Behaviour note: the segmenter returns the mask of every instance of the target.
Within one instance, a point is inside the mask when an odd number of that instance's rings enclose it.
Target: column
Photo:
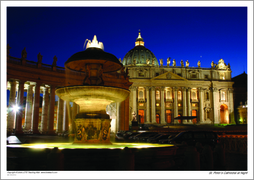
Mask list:
[[[120,104],[122,104],[118,102],[117,104],[116,102],[116,126],[115,133],[117,133],[120,129]]]
[[[57,119],[57,123],[56,132],[61,134],[63,131],[63,100],[58,97],[58,104]]]
[[[38,129],[39,112],[40,94],[40,86],[41,84],[37,82],[35,86],[34,100],[33,103],[33,134],[40,134],[39,130]]]
[[[204,110],[203,103],[204,99],[203,101],[204,93],[203,88],[199,87],[201,88],[198,88],[199,92],[199,117],[200,115],[199,119],[199,123],[205,122],[204,121]]]
[[[228,123],[235,124],[234,112],[234,108],[233,93],[233,88],[229,88],[228,91],[229,89],[229,101],[228,99],[229,103],[229,111],[228,109],[229,112],[230,122]]]
[[[48,125],[48,129],[47,134],[55,134],[54,127],[54,117],[55,101],[55,86],[51,85],[50,90],[50,99],[49,106],[50,104],[49,110]]]
[[[178,103],[177,94],[177,90],[178,88],[177,87],[173,87],[174,95],[174,118],[178,117]],[[178,124],[178,121],[174,120],[174,124],[176,121]]]
[[[166,124],[165,117],[165,106],[164,93],[165,87],[161,87],[161,124]]]
[[[133,104],[133,108],[132,111],[136,113],[136,116],[138,116],[137,107],[137,95],[136,90],[137,92],[137,88],[138,87],[134,86],[132,88]]]
[[[188,88],[184,87],[182,88],[183,90],[183,116],[188,116],[187,113],[187,107],[186,94],[186,89]],[[186,120],[187,119],[183,120],[183,123],[187,122],[186,121]]]
[[[212,101],[214,102],[212,102],[213,118],[213,122],[214,124],[218,124],[220,123],[218,117],[218,103],[219,101],[218,96],[218,92],[217,88],[211,88],[212,94]]]
[[[155,106],[156,108],[155,101],[155,87],[151,87],[151,119],[152,123],[156,123],[156,111]]]
[[[75,121],[78,109],[77,104],[73,102],[72,113],[72,126],[74,133],[75,131],[75,127],[76,129],[75,122]]]
[[[73,122],[72,118],[72,114],[71,110],[70,103],[69,101],[66,101],[67,112],[68,116],[68,121],[69,135],[72,134],[70,135],[74,135],[73,127],[72,123],[73,125],[72,121]]]
[[[187,110],[188,116],[192,116],[192,110],[191,103],[190,99],[191,99],[190,93],[191,89],[189,86],[187,89],[187,108],[188,106]]]
[[[16,105],[15,101],[16,95],[16,81],[9,81],[11,86],[10,87],[9,103],[8,111],[7,124],[7,133],[13,133],[14,125],[14,121],[15,113],[12,108],[14,107],[12,106]]]
[[[19,81],[19,85],[18,94],[17,107],[18,105],[19,109],[16,113],[16,126],[15,130],[16,128],[15,134],[23,134],[22,125],[23,108],[24,92],[24,83],[26,82],[22,81]]]
[[[24,129],[28,131],[32,129],[31,123],[32,121],[32,115],[33,99],[33,89],[34,85],[33,84],[29,84],[28,87],[27,91],[26,104],[25,116],[25,120]]]
[[[68,102],[64,101],[63,108],[63,132],[68,131],[68,126],[69,128],[68,123],[68,116],[67,112],[68,114],[67,109],[67,103]]]
[[[145,87],[146,91],[146,123],[150,123],[150,92],[149,91],[150,87]]]
[[[49,105],[48,107],[49,103],[49,91],[48,93],[49,88],[46,86],[44,87],[43,88],[43,97],[42,108],[41,123],[41,131],[44,135],[47,131],[47,127],[48,123],[47,124],[48,118],[48,109]]]

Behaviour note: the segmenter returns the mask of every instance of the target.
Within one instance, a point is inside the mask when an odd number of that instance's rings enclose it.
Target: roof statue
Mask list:
[[[174,58],[173,60],[173,66],[175,67],[176,66],[176,62]]]
[[[167,57],[167,67],[171,66],[170,65],[170,61],[171,63],[170,58],[171,60],[170,56],[168,59]]]
[[[201,64],[200,59],[197,64],[200,69]]]
[[[225,63],[223,59],[220,59],[217,66],[215,66],[219,69],[227,69],[228,68]]]
[[[186,63],[186,67],[189,67],[189,63],[187,59]]]
[[[184,63],[182,59],[181,62],[181,67],[184,67]]]
[[[160,59],[160,66],[163,66],[163,59]]]

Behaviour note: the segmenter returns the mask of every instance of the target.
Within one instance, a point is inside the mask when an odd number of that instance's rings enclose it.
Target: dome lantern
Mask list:
[[[144,42],[142,36],[141,38],[141,33],[139,30],[139,34],[137,40],[136,38],[135,46],[144,46]]]

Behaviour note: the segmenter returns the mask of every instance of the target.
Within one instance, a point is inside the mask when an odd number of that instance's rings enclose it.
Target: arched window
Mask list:
[[[158,90],[156,90],[156,100],[160,100],[160,91]]]
[[[166,90],[166,98],[167,100],[172,99],[172,89],[168,88]]]
[[[139,99],[144,99],[143,95],[143,91],[139,91]]]
[[[197,100],[197,90],[198,89],[194,88],[192,89],[191,90],[191,99],[193,100]]]
[[[178,95],[178,100],[182,100],[182,92],[180,91],[178,91],[177,97]]]
[[[226,96],[224,91],[222,91],[221,94],[221,100],[225,101],[226,100]]]

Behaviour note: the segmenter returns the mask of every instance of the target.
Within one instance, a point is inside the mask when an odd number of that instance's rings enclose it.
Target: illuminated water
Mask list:
[[[135,148],[139,149],[143,148],[147,148],[166,147],[170,147],[174,145],[166,144],[167,145],[162,144],[158,144],[140,143],[113,143],[110,145],[102,145],[98,144],[90,145],[86,145],[80,144],[82,145],[77,144],[67,143],[30,143],[28,144],[23,144],[7,145],[7,147],[18,148],[24,148],[43,149],[45,148],[52,149],[55,147],[58,147],[58,149],[123,149],[126,147],[131,148]]]

